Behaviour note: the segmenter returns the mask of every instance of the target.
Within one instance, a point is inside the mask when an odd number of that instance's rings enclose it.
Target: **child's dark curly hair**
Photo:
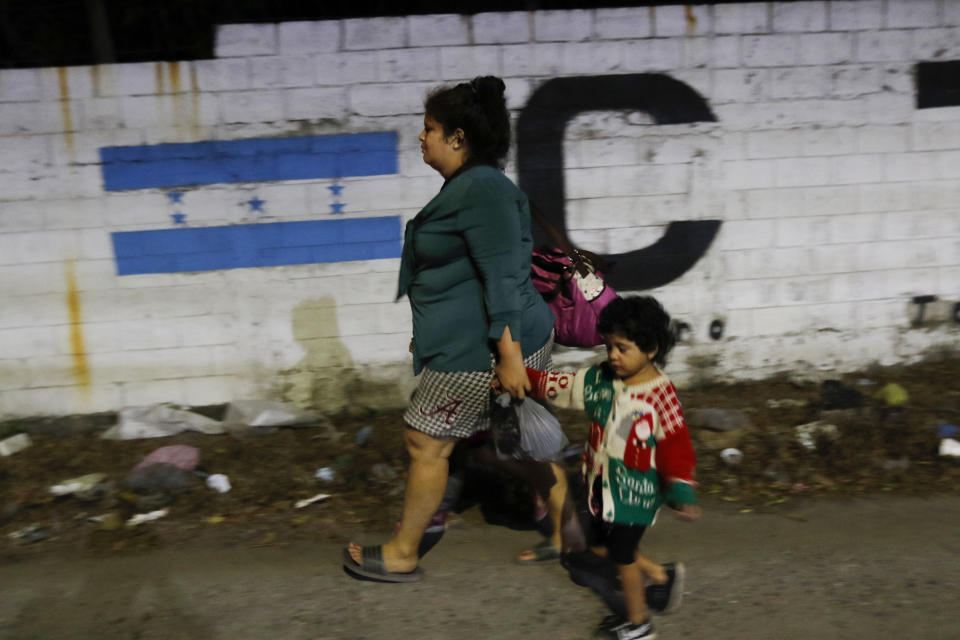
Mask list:
[[[601,311],[597,325],[598,332],[603,335],[618,333],[633,341],[643,352],[652,352],[655,348],[657,352],[652,361],[661,366],[666,365],[666,357],[676,342],[670,316],[655,298],[648,296],[633,296],[614,299]]]

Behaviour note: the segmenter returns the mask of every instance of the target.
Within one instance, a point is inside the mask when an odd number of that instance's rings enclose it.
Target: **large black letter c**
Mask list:
[[[589,111],[637,110],[649,113],[657,124],[673,124],[716,121],[704,98],[688,85],[663,74],[627,74],[621,75],[558,78],[547,81],[535,91],[520,115],[517,126],[518,166],[519,185],[560,230],[565,230],[565,213],[563,147],[564,132],[569,121],[578,114]],[[662,237],[649,247],[603,257],[617,265],[606,277],[613,287],[623,290],[644,290],[667,284],[689,270],[704,254],[719,230],[721,220],[671,222]]]

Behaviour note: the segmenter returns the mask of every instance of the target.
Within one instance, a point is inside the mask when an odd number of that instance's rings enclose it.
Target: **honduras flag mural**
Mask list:
[[[397,137],[395,132],[370,133],[110,147],[100,148],[104,186],[108,192],[159,188],[168,190],[166,196],[172,205],[180,205],[188,189],[202,186],[298,180],[330,180],[331,214],[343,214],[341,178],[397,174]],[[178,210],[171,214],[175,228],[118,232],[111,234],[119,275],[260,267],[401,257],[403,224],[399,216],[290,221],[199,227],[186,227],[188,215]],[[252,212],[262,211],[266,202],[255,195],[245,203]]]

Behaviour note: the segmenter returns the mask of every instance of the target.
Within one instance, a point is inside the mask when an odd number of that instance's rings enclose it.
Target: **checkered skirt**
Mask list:
[[[490,383],[493,373],[492,366],[490,370],[445,372],[425,368],[420,376],[417,387],[411,397],[411,402],[404,414],[404,421],[412,428],[436,438],[464,439],[489,428]],[[552,365],[551,355],[553,344],[553,334],[539,350],[524,359],[525,366],[539,370],[549,370]]]

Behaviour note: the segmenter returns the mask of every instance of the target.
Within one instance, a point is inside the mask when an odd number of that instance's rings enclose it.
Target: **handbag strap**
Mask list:
[[[551,237],[555,246],[564,252],[572,260],[572,267],[578,271],[584,277],[588,271],[605,270],[611,266],[594,253],[576,248],[572,243],[564,231],[560,230],[550,222],[537,205],[533,201],[529,201],[532,219]]]
[[[576,250],[565,233],[552,224],[533,201],[530,202],[531,215],[536,222],[550,237],[553,241],[555,246],[560,249],[570,257],[574,259],[576,255]]]

